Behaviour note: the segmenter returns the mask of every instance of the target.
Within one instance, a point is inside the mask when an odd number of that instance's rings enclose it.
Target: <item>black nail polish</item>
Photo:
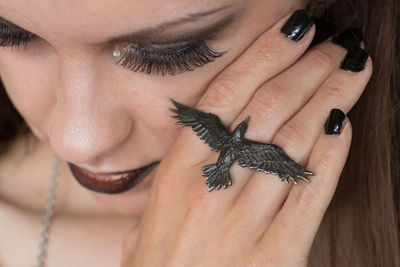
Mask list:
[[[346,55],[345,59],[342,62],[340,68],[347,71],[354,72],[359,72],[363,70],[366,62],[368,58],[368,54],[366,51],[359,47],[354,47],[350,49]]]
[[[312,17],[307,11],[301,9],[296,11],[295,11],[282,28],[281,31],[287,38],[297,42],[301,40],[304,36],[307,33],[314,23],[314,21]]]
[[[328,118],[324,126],[325,130],[325,133],[328,135],[339,135],[341,132],[342,128],[342,124],[344,120],[346,115],[339,109],[332,109]]]
[[[361,30],[354,28],[350,28],[334,36],[333,35],[332,42],[333,42],[349,50],[353,47],[359,47],[362,40],[362,34]]]

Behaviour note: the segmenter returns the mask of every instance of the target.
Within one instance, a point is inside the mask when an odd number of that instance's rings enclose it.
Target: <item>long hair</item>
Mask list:
[[[400,1],[396,0],[338,0],[330,3],[326,0],[313,2],[310,9],[317,17],[317,42],[324,39],[334,33],[349,28],[359,28],[362,32],[365,49],[373,59],[374,71],[371,79],[361,98],[348,115],[353,127],[353,138],[348,159],[332,201],[324,217],[311,250],[309,266],[358,266],[385,267],[400,266],[400,222],[399,218],[400,212],[400,174],[399,170],[400,156],[400,100],[400,64]]]
[[[399,24],[400,12],[400,0],[314,0],[309,10],[316,16],[317,28],[315,42],[321,41],[328,37],[349,27],[361,29],[366,50],[372,58],[374,65],[374,73],[363,95],[348,115],[353,125],[353,139],[349,156],[332,201],[324,217],[312,247],[309,259],[309,267],[332,266],[344,266],[383,267],[400,266],[400,238],[399,234],[400,224],[399,216],[400,212],[400,174],[399,169],[400,157],[400,100],[400,66],[400,28]],[[11,103],[0,81],[0,149],[9,143],[26,125]]]

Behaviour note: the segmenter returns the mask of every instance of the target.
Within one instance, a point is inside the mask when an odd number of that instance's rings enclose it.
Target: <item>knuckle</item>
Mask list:
[[[348,94],[346,94],[345,86],[342,85],[344,84],[337,82],[331,82],[328,86],[328,84],[323,86],[322,90],[323,98],[321,99],[326,99],[327,101],[328,102],[333,101],[333,103],[338,103],[338,101],[342,101],[346,99],[348,99]]]
[[[282,36],[275,34],[267,34],[261,37],[255,44],[252,50],[254,54],[253,58],[254,58],[255,63],[259,63],[264,64],[267,62],[268,64],[272,64],[280,62],[279,60],[285,51],[285,47],[282,43]]]
[[[332,197],[340,177],[340,172],[338,172],[338,158],[340,157],[339,148],[344,144],[338,140],[336,142],[332,142],[328,148],[328,146],[324,147],[325,152],[319,155],[318,160],[318,169],[314,171],[317,172],[320,180],[317,184],[310,184],[303,187],[293,188],[288,198],[295,203],[297,203],[311,211],[314,210],[324,211],[329,204],[329,201]],[[325,186],[321,186],[322,183]]]
[[[277,83],[271,82],[266,85],[258,90],[254,96],[249,107],[250,113],[256,115],[254,116],[262,118],[272,113],[274,114],[281,109],[285,102],[286,92],[286,88]]]
[[[338,60],[342,60],[345,56],[348,51],[348,50],[339,45],[336,44],[331,41],[327,41],[323,44],[325,44],[324,48],[328,51],[327,52],[333,56]]]
[[[330,53],[321,48],[318,48],[311,51],[310,54],[311,61],[313,62],[314,66],[319,66],[317,67],[328,69],[333,69],[337,64],[338,66],[338,60]]]
[[[293,119],[282,125],[282,126],[278,131],[273,140],[273,142],[285,147],[286,149],[295,148],[298,150],[300,145],[304,144],[306,130],[304,125],[295,119]]]
[[[320,196],[321,196],[323,192],[321,192],[323,189],[316,186],[315,187],[309,186],[305,186],[301,188],[297,188],[300,190],[292,190],[288,198],[291,198],[292,201],[301,205],[301,206],[305,206],[309,207],[309,210],[314,210],[314,212],[317,207],[320,207],[321,203]]]
[[[239,83],[238,78],[231,75],[226,74],[216,78],[212,83],[208,89],[204,100],[201,106],[214,107],[223,107],[231,104],[235,99],[238,93],[240,81]]]

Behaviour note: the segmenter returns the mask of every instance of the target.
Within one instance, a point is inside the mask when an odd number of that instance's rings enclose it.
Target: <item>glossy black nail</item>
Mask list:
[[[282,28],[281,31],[287,38],[297,42],[301,40],[304,36],[307,33],[314,23],[314,21],[312,17],[307,11],[301,9],[296,11],[295,11]]]
[[[354,47],[350,49],[346,55],[345,59],[342,62],[340,68],[347,71],[354,72],[359,72],[363,70],[364,70],[365,64],[368,58],[368,54],[366,51],[359,47]]]
[[[342,124],[346,116],[340,109],[332,109],[328,118],[324,126],[325,130],[325,133],[328,135],[339,135],[341,132],[342,128]]]
[[[361,42],[362,42],[362,34],[361,30],[354,28],[350,28],[334,36],[333,35],[332,42],[333,42],[349,50],[353,47],[359,47]]]

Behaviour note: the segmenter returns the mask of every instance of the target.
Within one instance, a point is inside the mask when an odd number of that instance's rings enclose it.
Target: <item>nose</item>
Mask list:
[[[133,122],[123,109],[116,88],[113,87],[112,75],[107,75],[106,71],[90,60],[81,56],[77,56],[61,60],[57,88],[57,100],[50,118],[50,122],[48,132],[49,140],[56,154],[63,159],[76,164],[93,162],[97,160],[107,153],[115,149],[128,138],[132,130]]]

